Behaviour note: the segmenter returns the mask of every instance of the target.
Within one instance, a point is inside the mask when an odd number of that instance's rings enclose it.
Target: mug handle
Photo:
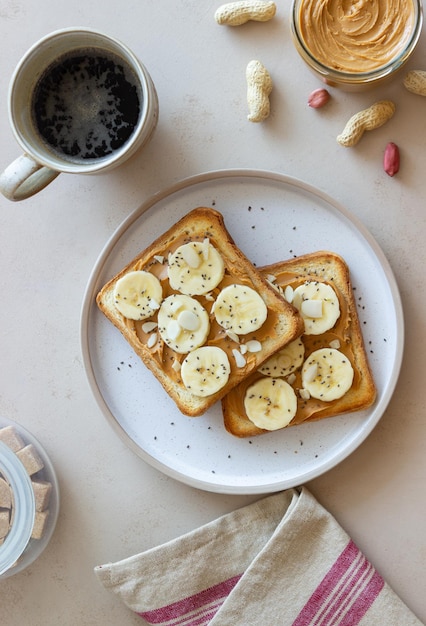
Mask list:
[[[60,172],[48,168],[39,164],[26,154],[23,154],[10,164],[3,172],[0,176],[0,192],[8,199],[14,201],[25,200],[43,189],[58,176]]]

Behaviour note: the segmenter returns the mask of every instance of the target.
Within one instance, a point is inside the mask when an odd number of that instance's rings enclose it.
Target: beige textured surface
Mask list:
[[[99,0],[83,3],[45,0],[41,5],[27,0],[1,2],[0,13],[2,71],[0,75],[0,170],[20,153],[7,121],[6,93],[11,73],[22,54],[40,37],[57,28],[79,24],[101,29],[125,41],[146,64],[156,85],[160,103],[160,122],[150,145],[114,173],[95,177],[61,176],[39,196],[18,205],[0,198],[0,255],[3,299],[0,314],[0,350],[2,362],[0,412],[29,428],[47,450],[57,470],[62,490],[62,506],[55,535],[43,555],[27,571],[0,583],[1,625],[6,626],[136,625],[142,623],[99,585],[92,567],[109,559],[117,560],[175,537],[258,497],[208,494],[175,482],[145,464],[123,445],[107,424],[90,392],[84,373],[79,340],[80,309],[89,274],[105,242],[125,217],[150,195],[187,176],[214,169],[247,167],[274,170],[302,179],[332,195],[366,225],[382,247],[393,268],[400,287],[406,315],[406,349],[400,379],[385,416],[362,446],[338,467],[308,485],[315,496],[329,509],[408,606],[426,623],[425,445],[426,419],[421,365],[426,353],[425,314],[426,161],[424,99],[405,90],[400,79],[366,94],[345,94],[332,89],[330,102],[317,112],[307,105],[308,94],[321,85],[302,64],[290,40],[288,3],[281,3],[273,20],[266,23],[251,22],[237,29],[219,28],[213,17],[219,3],[166,0],[157,3]],[[357,147],[346,151],[335,140],[350,115],[376,101],[390,99],[397,105],[392,121],[364,137]],[[270,116],[263,124],[247,122],[245,68],[252,58],[260,58],[274,77]],[[400,145],[401,170],[393,179],[382,172],[383,151],[389,140]],[[425,33],[408,69],[421,69],[426,53]]]

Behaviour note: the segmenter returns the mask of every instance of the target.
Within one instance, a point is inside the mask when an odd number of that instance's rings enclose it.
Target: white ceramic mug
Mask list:
[[[14,201],[26,199],[44,188],[61,173],[93,174],[107,171],[120,165],[148,141],[156,127],[158,116],[158,101],[155,87],[146,68],[125,45],[113,38],[88,28],[75,27],[56,31],[41,39],[26,53],[17,66],[10,82],[8,103],[11,128],[24,153],[9,165],[0,176],[0,191],[7,198]]]

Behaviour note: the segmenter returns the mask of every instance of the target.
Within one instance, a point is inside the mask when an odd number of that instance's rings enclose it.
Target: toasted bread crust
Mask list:
[[[259,269],[264,276],[277,276],[276,282],[278,286],[300,282],[309,279],[327,282],[333,286],[339,297],[344,318],[337,322],[342,328],[343,340],[342,351],[348,351],[355,373],[354,385],[342,398],[329,402],[316,401],[315,406],[308,410],[306,401],[298,397],[298,411],[289,426],[317,420],[367,408],[375,402],[376,390],[366,353],[348,268],[343,258],[335,253],[327,251],[319,251],[260,268]],[[225,429],[236,437],[249,437],[271,432],[257,427],[248,419],[244,409],[244,397],[246,388],[262,375],[256,371],[222,400],[222,405]],[[323,346],[327,347],[330,336],[326,332]],[[306,338],[303,334],[301,339],[305,342]],[[323,347],[318,344],[316,348]]]
[[[191,211],[170,228],[124,267],[119,273],[108,281],[98,294],[96,300],[98,307],[122,334],[136,353],[157,378],[183,414],[190,416],[197,416],[202,414],[253,371],[275,351],[303,333],[303,322],[296,309],[283,300],[240,250],[225,227],[223,216],[215,209],[200,207]],[[167,355],[167,348],[160,338],[154,348],[149,348],[139,323],[124,318],[115,307],[113,294],[116,282],[125,274],[132,270],[142,269],[156,273],[167,286],[168,293],[174,293],[167,280],[167,257],[180,245],[189,241],[202,240],[207,237],[222,255],[225,265],[225,280],[249,285],[260,294],[267,306],[269,322],[252,335],[262,343],[262,351],[248,356],[246,367],[237,367],[232,356],[232,349],[238,347],[223,331],[219,337],[217,330],[214,339],[210,333],[207,343],[213,343],[225,349],[230,356],[231,372],[228,382],[220,391],[211,396],[201,397],[195,395],[185,388],[178,372],[170,367],[171,354]],[[203,297],[193,296],[201,301],[212,317],[211,308],[213,301],[207,302]],[[158,257],[164,257],[164,264],[159,263]],[[216,288],[216,296],[223,282]]]

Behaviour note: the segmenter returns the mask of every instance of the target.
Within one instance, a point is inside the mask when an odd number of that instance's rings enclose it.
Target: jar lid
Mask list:
[[[25,549],[30,539],[35,519],[35,500],[30,478],[20,460],[9,447],[0,441],[0,473],[9,484],[12,492],[13,506],[10,529],[3,543],[0,547],[0,576],[6,572],[14,565]]]

